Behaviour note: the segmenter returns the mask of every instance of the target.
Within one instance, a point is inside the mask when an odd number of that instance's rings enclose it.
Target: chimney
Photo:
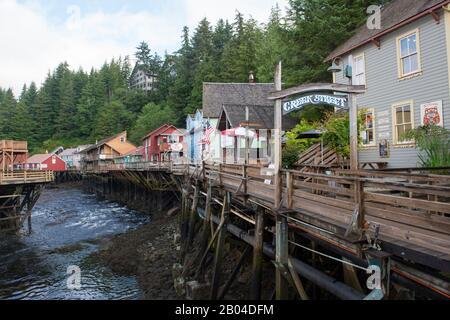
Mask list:
[[[254,82],[255,84],[255,78],[254,73],[255,72],[251,71],[249,73],[249,83],[253,84]]]

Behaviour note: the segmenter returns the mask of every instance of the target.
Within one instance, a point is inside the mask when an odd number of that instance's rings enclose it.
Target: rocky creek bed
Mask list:
[[[149,300],[174,300],[183,299],[184,297],[177,294],[174,288],[174,283],[172,275],[172,266],[179,261],[179,244],[175,240],[175,236],[178,231],[178,221],[176,216],[160,215],[162,216],[155,216],[150,223],[140,227],[136,230],[129,231],[123,234],[115,236],[97,252],[92,254],[91,258],[99,261],[107,266],[114,272],[123,275],[129,275],[136,276],[140,287],[143,293],[143,298]]]

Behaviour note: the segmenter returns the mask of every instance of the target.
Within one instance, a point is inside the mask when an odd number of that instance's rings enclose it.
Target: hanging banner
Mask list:
[[[434,124],[435,125],[444,127],[443,126],[443,120],[442,101],[431,102],[433,103],[422,104],[421,107],[421,125],[423,126],[430,125]]]
[[[308,105],[316,105],[323,104],[333,106],[342,109],[348,108],[348,98],[343,96],[332,95],[322,94],[312,94],[303,96],[291,101],[284,102],[282,107],[283,111],[283,115],[289,114],[289,113],[300,110]]]

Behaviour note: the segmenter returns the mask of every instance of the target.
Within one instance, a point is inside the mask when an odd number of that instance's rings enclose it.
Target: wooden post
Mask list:
[[[264,223],[264,208],[258,207],[256,214],[256,219],[255,238],[253,250],[253,258],[252,277],[250,295],[251,300],[261,300],[261,286],[263,267],[263,247]]]
[[[246,115],[246,126],[245,149],[245,165],[248,165],[249,163],[250,158],[249,155],[249,110],[248,106],[245,107]]]
[[[214,261],[213,275],[211,283],[211,292],[210,296],[211,300],[216,300],[218,297],[218,291],[220,286],[223,255],[223,248],[225,240],[227,225],[231,199],[231,193],[227,192],[223,205],[223,219],[224,223],[221,229],[219,230]]]
[[[274,110],[275,117],[274,122],[275,126],[274,130],[275,138],[274,159],[274,167],[275,187],[274,204],[274,208],[279,208],[281,200],[281,190],[282,192],[280,169],[281,171],[282,153],[282,143],[281,139],[282,123],[282,99],[277,99],[275,102],[275,112]],[[275,88],[278,92],[282,90],[281,65],[281,60],[276,67],[275,76]]]
[[[288,266],[288,226],[287,219],[281,215],[277,215],[276,222],[276,265]],[[288,288],[289,284],[287,280],[284,276],[282,271],[278,267],[276,270],[276,296],[277,300],[288,300]]]
[[[362,181],[361,182],[357,176],[355,179],[355,188],[354,192],[355,202],[356,209],[358,210],[358,230],[362,233],[364,232],[365,226],[365,221],[364,200],[364,185]]]
[[[293,205],[293,190],[294,192],[293,178],[292,174],[290,172],[286,172],[286,178],[287,196],[287,207],[290,209],[292,209]]]
[[[358,111],[356,95],[354,94],[350,94],[349,99],[351,102],[349,113],[350,119],[350,164],[351,170],[355,171],[359,169],[358,150],[358,138],[359,134],[358,129]]]

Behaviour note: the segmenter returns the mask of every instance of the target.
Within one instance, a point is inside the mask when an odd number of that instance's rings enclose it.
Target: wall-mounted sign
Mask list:
[[[284,102],[282,107],[283,111],[283,116],[292,112],[300,110],[308,105],[315,105],[324,104],[333,106],[339,108],[344,109],[348,107],[348,101],[347,97],[333,95],[319,94],[313,94],[309,95],[303,96],[291,101]]]
[[[387,140],[382,140],[379,144],[379,154],[380,158],[389,158],[390,154],[389,148],[389,144]]]
[[[444,124],[443,122],[442,101],[437,101],[432,103],[422,104],[421,107],[421,125],[423,126],[435,124],[434,125],[442,126],[442,128]]]

